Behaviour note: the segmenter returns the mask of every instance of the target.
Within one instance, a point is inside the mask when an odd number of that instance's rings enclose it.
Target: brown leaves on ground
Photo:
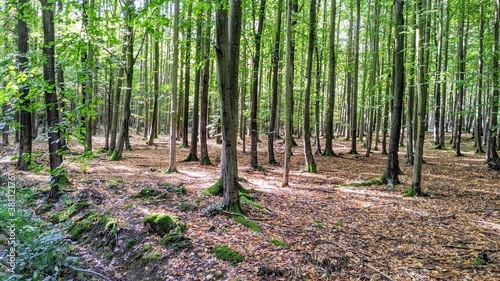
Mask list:
[[[380,178],[385,169],[386,157],[375,151],[368,159],[361,148],[358,155],[348,155],[349,147],[346,141],[334,140],[335,150],[341,157],[315,157],[319,174],[309,174],[302,171],[304,164],[302,147],[295,147],[291,175],[291,186],[286,188],[279,187],[282,176],[282,167],[265,165],[264,171],[254,171],[249,168],[249,155],[239,152],[239,176],[247,180],[241,184],[246,188],[256,190],[251,194],[264,209],[245,204],[246,218],[259,224],[263,233],[256,233],[225,215],[203,216],[203,210],[222,198],[203,196],[200,191],[216,182],[219,176],[219,146],[210,141],[210,156],[215,166],[202,166],[197,162],[178,162],[179,173],[165,174],[168,159],[167,138],[161,137],[154,147],[145,146],[145,141],[132,138],[133,151],[124,153],[124,161],[108,162],[106,154],[100,154],[98,159],[89,159],[86,172],[75,161],[68,167],[73,185],[68,188],[80,190],[92,189],[103,195],[102,203],[94,206],[99,212],[109,211],[116,218],[121,229],[112,260],[103,262],[98,250],[86,258],[102,265],[116,280],[137,280],[137,269],[148,273],[144,280],[417,280],[498,280],[500,276],[500,173],[486,168],[483,155],[466,152],[464,157],[454,157],[452,150],[434,150],[429,143],[424,156],[423,187],[429,196],[420,198],[404,197],[404,191],[411,186],[412,167],[402,166],[403,172],[400,178],[403,183],[394,189],[381,185],[355,187],[353,184]],[[168,249],[160,245],[160,237],[145,233],[142,222],[143,216],[154,213],[165,213],[179,216],[186,226],[185,236],[191,240],[192,247],[185,250]],[[124,247],[131,235],[143,238],[139,241],[153,245],[151,250],[161,253],[163,259],[145,264],[130,265],[130,251],[138,251],[140,245],[128,248]],[[185,186],[188,195],[173,193],[148,199],[130,197],[148,187],[163,192],[165,183]],[[217,245],[226,245],[242,254],[244,261],[235,265],[216,259],[212,249]],[[259,146],[259,163],[267,163],[265,142]],[[283,148],[278,139],[276,159],[282,162]],[[280,239],[290,247],[280,247],[271,243],[271,239]],[[14,171],[10,168],[10,173],[22,174],[32,182],[38,179],[32,175]],[[190,149],[178,149],[178,159],[184,159]],[[404,164],[404,147],[399,161]],[[102,139],[96,138],[96,142],[102,145]],[[181,208],[182,203],[191,208]]]

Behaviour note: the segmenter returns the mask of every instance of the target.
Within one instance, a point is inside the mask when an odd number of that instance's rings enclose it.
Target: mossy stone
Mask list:
[[[232,264],[236,264],[243,261],[243,257],[236,251],[226,246],[222,245],[219,245],[214,248],[214,253],[217,258],[222,260],[231,262]]]
[[[172,219],[169,215],[165,214],[153,214],[145,217],[144,217],[143,221],[145,228],[151,231],[160,235],[160,236],[164,236],[166,234],[171,230],[174,228],[174,223]]]

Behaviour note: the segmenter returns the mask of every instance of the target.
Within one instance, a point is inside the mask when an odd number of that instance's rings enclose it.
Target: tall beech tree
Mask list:
[[[44,38],[43,53],[45,60],[43,68],[44,88],[44,95],[47,118],[47,128],[49,151],[49,158],[51,174],[51,189],[49,193],[49,198],[58,198],[61,185],[65,184],[67,180],[64,170],[63,161],[63,157],[61,151],[61,138],[58,102],[56,90],[55,61],[55,51],[54,6],[53,2],[46,0],[40,0],[42,7],[43,35]]]
[[[487,135],[487,147],[486,162],[493,168],[500,171],[500,159],[497,152],[497,146],[496,139],[497,135],[498,117],[500,92],[499,71],[499,57],[500,53],[499,49],[500,31],[500,7],[499,0],[495,0],[495,8],[493,33],[494,33],[492,68],[493,89],[491,93],[490,118],[490,122]]]
[[[171,77],[171,81],[172,85],[171,90],[171,98],[170,121],[170,130],[169,165],[167,171],[168,173],[173,172],[177,172],[176,163],[176,149],[177,127],[177,102],[178,80],[179,41],[179,0],[174,0],[174,13],[173,34],[173,38],[172,42],[173,46],[173,59]]]
[[[336,55],[335,51],[336,47],[335,40],[335,32],[336,0],[331,0],[330,18],[329,33],[329,60],[328,81],[329,79],[328,93],[327,97],[328,99],[327,116],[326,114],[325,143],[325,149],[323,154],[326,156],[335,156],[332,145],[333,137],[333,116],[335,104],[336,80]]]
[[[390,185],[400,184],[398,176],[400,172],[398,153],[399,149],[399,143],[401,131],[402,112],[404,88],[404,37],[405,31],[404,27],[403,6],[403,1],[399,0],[394,0],[395,26],[395,34],[394,61],[393,94],[393,105],[391,121],[391,126],[388,157],[387,168],[383,178],[383,182]]]

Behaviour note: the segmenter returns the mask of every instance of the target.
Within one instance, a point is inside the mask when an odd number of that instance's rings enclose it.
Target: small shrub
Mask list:
[[[219,245],[214,248],[214,253],[217,258],[222,260],[231,262],[232,264],[236,264],[243,261],[243,257],[236,251],[226,246],[223,245]]]

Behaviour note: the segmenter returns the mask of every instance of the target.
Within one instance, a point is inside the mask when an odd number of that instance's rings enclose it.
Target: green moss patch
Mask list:
[[[148,188],[144,188],[139,192],[130,196],[132,198],[142,198],[147,199],[152,198],[158,195],[160,193],[153,188],[149,187]]]
[[[254,231],[257,232],[261,233],[262,232],[260,226],[256,223],[245,218],[246,217],[240,216],[235,216],[234,219],[235,221],[244,225],[248,227]]]
[[[357,187],[363,187],[377,185],[381,185],[383,184],[382,179],[373,179],[368,181],[359,183],[354,183],[350,184],[350,186]]]
[[[153,214],[145,217],[144,217],[143,221],[144,225],[147,230],[160,235],[161,236],[162,236],[169,232],[170,230],[174,228],[174,223],[172,219],[169,215],[165,214]]]
[[[273,245],[284,248],[289,248],[289,245],[287,243],[276,238],[271,238],[270,241]]]
[[[222,245],[219,245],[214,248],[214,253],[217,258],[222,260],[231,262],[232,264],[236,264],[243,261],[243,257],[236,251],[226,246]]]
[[[151,253],[153,254],[148,255],[148,256],[143,258],[142,260],[144,263],[148,263],[152,261],[158,261],[162,259],[163,259],[163,257],[160,253],[156,252]]]

